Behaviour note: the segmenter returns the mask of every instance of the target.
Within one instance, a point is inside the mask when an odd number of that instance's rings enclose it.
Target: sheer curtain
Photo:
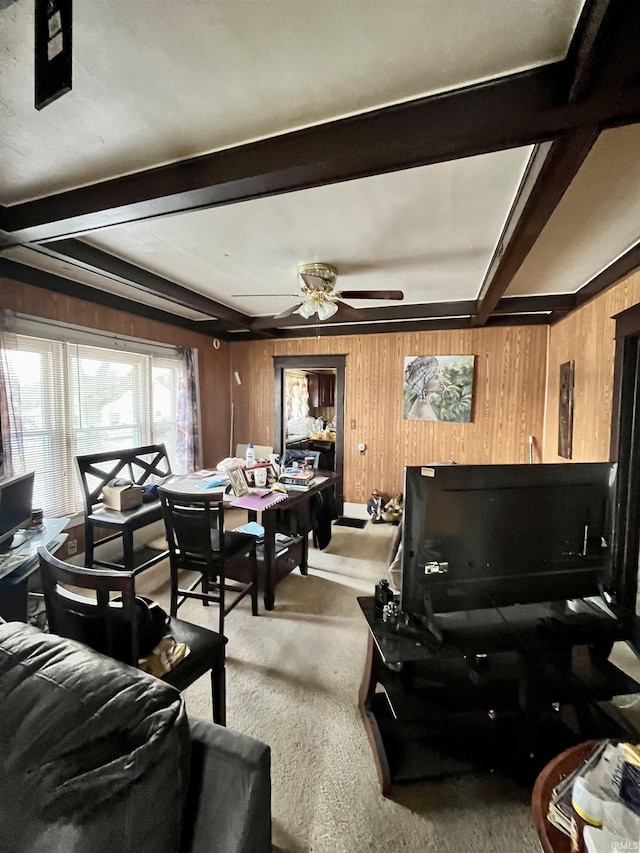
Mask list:
[[[309,402],[308,381],[306,376],[301,373],[295,373],[291,371],[285,371],[285,389],[286,411],[286,419],[288,422],[291,418],[300,419],[307,418],[309,413]]]
[[[0,476],[4,475],[8,476],[24,471],[24,449],[22,431],[20,423],[20,391],[19,386],[12,377],[12,373],[9,368],[7,353],[11,349],[16,347],[15,318],[13,312],[3,309],[0,313]]]
[[[174,468],[176,472],[184,473],[192,471],[201,464],[198,410],[197,379],[195,359],[193,350],[186,348],[178,348],[178,354],[183,363],[184,369],[179,379],[177,422],[176,453]]]

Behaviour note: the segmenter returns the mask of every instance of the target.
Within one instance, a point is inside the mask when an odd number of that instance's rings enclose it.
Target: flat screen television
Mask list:
[[[19,546],[23,541],[21,537],[14,537],[17,531],[28,526],[31,520],[34,478],[34,472],[17,475],[0,479],[0,553]]]
[[[616,463],[578,463],[574,464],[450,465],[414,466],[405,468],[405,487],[401,607],[404,612],[429,620],[434,614],[585,597],[598,594],[610,570],[610,511],[613,505]]]

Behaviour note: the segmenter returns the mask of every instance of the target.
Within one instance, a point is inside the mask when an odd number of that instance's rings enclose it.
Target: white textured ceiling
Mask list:
[[[73,90],[38,113],[33,107],[33,1],[18,0],[0,11],[0,203],[9,205],[150,167],[553,62],[565,56],[584,0],[306,0],[83,0],[74,4]],[[319,259],[337,265],[343,289],[403,289],[408,303],[476,300],[531,151],[526,147],[103,230],[82,237],[91,244],[249,315],[271,314],[286,308],[294,291],[297,265]],[[505,295],[573,293],[640,238],[640,125],[603,132]],[[99,276],[24,248],[5,251],[4,256],[188,317],[203,316],[107,276]],[[351,301],[356,308],[384,304]]]
[[[33,109],[33,0],[18,0],[0,13],[0,203],[8,204],[331,119],[558,60],[565,55],[583,0],[331,0],[88,0],[74,3],[73,90],[40,112]]]
[[[92,245],[252,315],[278,313],[294,301],[289,295],[297,293],[296,271],[299,264],[325,260],[338,268],[339,289],[386,289],[390,285],[405,292],[405,304],[475,299],[525,168],[530,148],[510,150],[291,193],[172,217],[102,229],[86,238]],[[371,307],[371,302],[349,300],[356,307]]]
[[[603,131],[539,238],[510,285],[509,295],[527,295],[541,292],[554,293],[573,293],[628,249],[640,240],[640,124]]]

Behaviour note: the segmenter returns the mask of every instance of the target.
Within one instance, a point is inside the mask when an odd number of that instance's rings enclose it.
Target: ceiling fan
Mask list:
[[[347,305],[341,299],[370,299],[401,300],[405,297],[402,291],[388,290],[336,291],[337,273],[336,267],[326,263],[317,262],[300,266],[297,273],[298,285],[304,300],[274,316],[274,320],[280,320],[297,313],[308,319],[317,313],[319,321],[327,320],[340,309],[343,314],[354,319],[361,319],[361,312]],[[298,294],[271,294],[275,296],[289,295],[295,298]]]

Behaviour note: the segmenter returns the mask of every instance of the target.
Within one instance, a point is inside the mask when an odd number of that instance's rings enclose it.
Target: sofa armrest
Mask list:
[[[202,721],[190,721],[192,742],[191,761],[191,775],[183,820],[182,853],[271,853],[271,807],[270,746],[248,736],[214,724]]]

